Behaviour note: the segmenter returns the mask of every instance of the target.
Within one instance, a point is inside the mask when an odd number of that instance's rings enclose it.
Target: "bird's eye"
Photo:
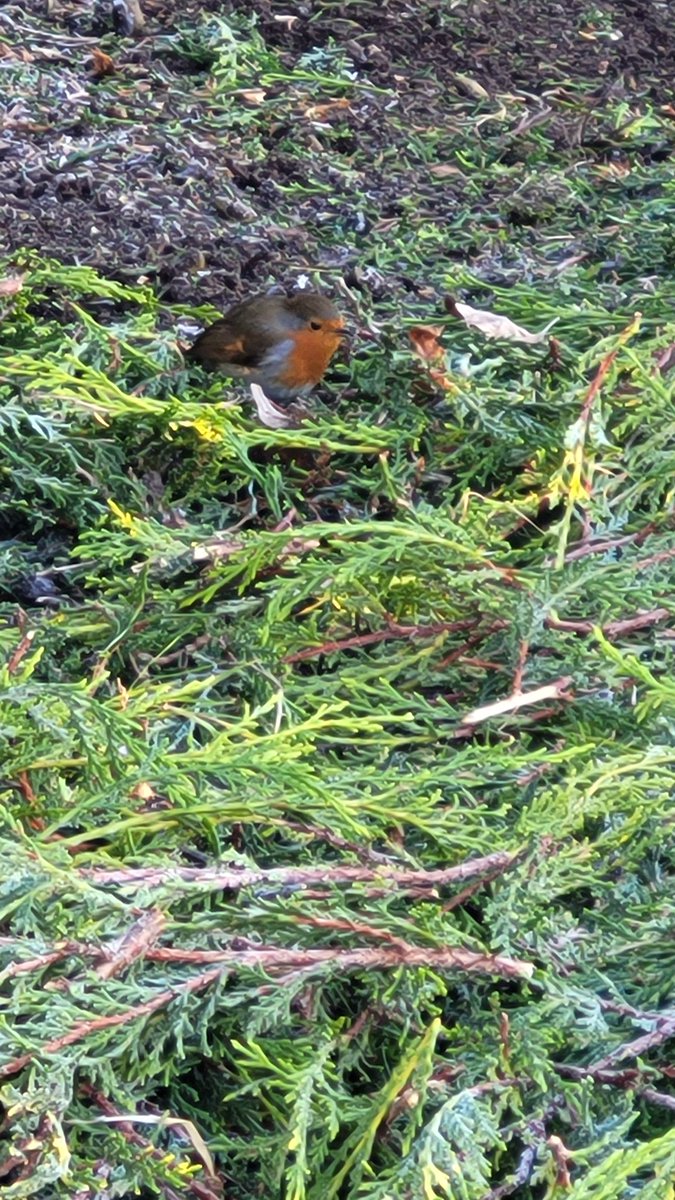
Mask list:
[[[317,321],[310,321],[310,328],[315,331],[317,331],[321,329],[321,323]]]

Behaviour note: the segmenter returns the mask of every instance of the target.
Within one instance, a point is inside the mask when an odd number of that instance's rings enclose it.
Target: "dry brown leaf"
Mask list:
[[[243,547],[243,543],[226,539],[217,538],[198,546],[193,549],[193,562],[214,561],[229,557],[233,554],[239,552]]]
[[[156,794],[156,793],[152,786],[146,781],[139,781],[130,792],[130,797],[143,801],[147,801],[153,798]]]
[[[593,169],[595,174],[603,178],[616,179],[620,179],[625,177],[631,173],[631,167],[629,163],[617,161],[604,164],[598,164]]]
[[[318,548],[322,545],[319,539],[298,536],[293,538],[283,547],[279,553],[279,557],[295,556]]]
[[[463,321],[468,327],[476,329],[488,338],[497,338],[518,341],[529,344],[538,344],[546,340],[550,329],[556,324],[558,318],[554,318],[540,333],[534,333],[515,323],[505,316],[485,310],[477,309],[469,305],[457,302],[450,296],[445,299],[446,310]]]
[[[349,99],[343,97],[325,102],[320,104],[310,106],[305,110],[304,115],[309,120],[320,122],[324,122],[332,116],[339,112],[352,109]]]
[[[449,378],[446,372],[446,358],[445,351],[438,339],[443,332],[443,326],[418,326],[409,329],[409,335],[414,351],[418,356],[428,367],[430,377],[437,386],[446,391],[456,391],[455,386]]]
[[[254,88],[250,89],[246,89],[238,90],[236,94],[245,101],[250,104],[257,105],[261,104],[265,101],[267,94],[265,90],[261,88]]]
[[[675,365],[675,343],[673,343],[655,354],[656,369],[660,373],[664,374],[671,370]]]
[[[15,294],[21,290],[23,285],[23,276],[9,276],[0,279],[0,296],[10,296]]]
[[[110,335],[109,340],[111,352],[111,358],[107,370],[109,374],[114,374],[114,372],[118,370],[122,363],[122,357],[119,340],[111,336]]]
[[[115,66],[112,58],[107,54],[95,46],[91,51],[93,73],[97,77],[111,76],[115,71]]]
[[[34,61],[34,56],[29,51],[22,47],[11,47],[4,42],[0,42],[0,58],[18,59],[24,62],[30,62]]]
[[[445,362],[445,353],[438,340],[444,331],[443,326],[415,326],[408,331],[414,349],[418,356],[426,362],[438,363],[441,358]]]
[[[429,173],[438,178],[443,178],[455,175],[462,175],[463,173],[460,168],[449,164],[436,164],[429,167]]]

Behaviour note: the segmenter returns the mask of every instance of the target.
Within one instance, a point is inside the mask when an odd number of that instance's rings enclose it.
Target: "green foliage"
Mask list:
[[[675,1037],[672,778],[675,763],[672,613],[675,448],[672,368],[657,366],[674,337],[672,276],[643,281],[668,252],[666,209],[638,196],[642,224],[623,222],[616,236],[631,267],[619,282],[598,280],[592,256],[543,282],[508,275],[515,246],[493,231],[484,248],[501,260],[502,282],[487,284],[484,265],[454,267],[436,253],[487,205],[512,204],[516,177],[524,203],[554,222],[586,206],[598,228],[628,201],[582,168],[571,182],[542,130],[529,131],[530,176],[501,162],[511,132],[483,139],[484,114],[472,103],[460,146],[445,131],[413,130],[415,167],[457,154],[468,206],[446,226],[417,223],[413,204],[374,251],[378,272],[405,267],[537,330],[558,315],[559,362],[543,347],[489,341],[448,320],[448,390],[439,397],[401,335],[401,316],[385,297],[378,336],[355,353],[348,397],[292,431],[258,426],[243,391],[185,369],[174,329],[187,307],[164,305],[152,289],[24,254],[22,290],[7,303],[0,356],[0,599],[0,922],[2,1151],[8,1163],[2,1197],[217,1196],[216,1173],[231,1200],[433,1200],[566,1195],[593,1200],[672,1198],[674,1093],[666,1043]],[[212,73],[214,123],[227,121],[257,154],[264,118],[234,102],[241,87],[283,83],[287,67],[250,24],[214,21],[182,37],[180,52]],[[301,59],[277,107],[367,90],[331,46]],[[673,163],[654,166],[666,198],[673,193]],[[637,147],[661,118],[652,112],[632,130]],[[378,307],[352,294],[366,324]],[[345,234],[330,223],[321,236],[325,247]],[[432,319],[418,297],[409,319]]]

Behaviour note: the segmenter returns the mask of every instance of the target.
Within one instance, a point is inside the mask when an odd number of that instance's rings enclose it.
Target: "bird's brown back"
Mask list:
[[[258,308],[261,297],[254,297],[236,305],[221,318],[215,321],[200,334],[185,356],[190,361],[197,362],[210,371],[230,365],[245,369],[255,368],[279,336],[271,327],[269,321],[261,321]]]

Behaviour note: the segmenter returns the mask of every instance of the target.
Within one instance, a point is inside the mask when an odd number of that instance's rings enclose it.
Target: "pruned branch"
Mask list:
[[[344,885],[373,884],[403,892],[409,889],[422,889],[431,893],[436,889],[469,879],[496,868],[505,869],[517,861],[519,853],[496,850],[493,854],[467,860],[454,866],[429,870],[401,868],[383,864],[376,867],[362,865],[311,867],[261,869],[222,867],[197,868],[173,866],[162,868],[81,868],[78,873],[94,885],[121,885],[125,890],[182,884],[197,885],[214,890],[239,890],[252,887],[278,888],[316,886],[331,887]]]
[[[54,1054],[101,1031],[146,1018],[189,994],[204,990],[218,981],[225,972],[247,969],[258,970],[287,979],[291,976],[313,973],[327,968],[336,972],[397,970],[401,968],[429,967],[437,971],[457,971],[481,974],[510,979],[530,979],[535,969],[531,963],[501,955],[455,947],[421,947],[402,942],[394,947],[340,949],[235,948],[231,946],[221,950],[189,950],[168,948],[150,951],[147,957],[157,961],[197,964],[218,963],[214,969],[203,972],[175,987],[164,989],[150,1000],[117,1013],[99,1016],[77,1024],[65,1033],[0,1065],[0,1078],[8,1077],[20,1071],[35,1059]]]

